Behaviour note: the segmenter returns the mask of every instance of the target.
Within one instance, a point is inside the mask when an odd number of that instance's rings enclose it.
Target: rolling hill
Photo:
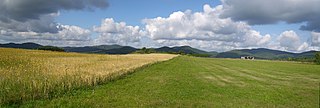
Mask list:
[[[253,56],[259,59],[276,59],[293,58],[310,58],[314,57],[314,56],[317,51],[310,51],[299,53],[294,53],[282,51],[277,50],[273,50],[264,48],[259,48],[257,49],[248,49],[234,50],[220,53],[215,57],[220,58],[240,58],[242,56]]]
[[[171,47],[173,48],[167,47],[163,47],[155,49],[156,51],[161,52],[179,52],[179,51],[183,52],[187,54],[194,54],[199,53],[197,54],[206,53],[208,52],[204,51],[190,47],[191,46],[180,46],[178,47]]]
[[[98,46],[93,46],[75,47],[60,47],[63,48],[66,52],[70,52],[87,53],[91,53],[108,54],[128,54],[133,52],[137,50],[137,48],[132,47],[128,46],[112,45],[100,45]],[[12,48],[29,49],[37,49],[41,47],[43,47],[43,45],[38,44],[29,42],[27,43],[18,44],[14,43],[0,44],[0,47],[8,48]]]
[[[318,51],[310,51],[299,53],[293,53],[284,51],[274,50],[264,48],[252,49],[241,49],[228,51],[219,53],[214,51],[210,52],[205,51],[188,46],[179,46],[171,47],[163,46],[165,47],[155,48],[149,48],[156,52],[161,53],[181,53],[193,55],[206,55],[206,57],[227,58],[239,58],[242,56],[253,56],[258,59],[278,59],[299,58],[313,58],[315,54]],[[129,46],[113,45],[97,45],[99,46],[95,46],[73,47],[61,47],[67,52],[89,53],[106,54],[128,54],[133,53],[139,50],[141,50],[140,49]],[[0,47],[14,48],[31,49],[36,49],[42,46],[42,45],[37,44],[28,42],[30,43],[14,44],[16,43],[0,44]]]
[[[62,47],[66,52],[70,52],[87,53],[109,54],[130,54],[140,49],[129,46],[124,46],[113,44],[115,45],[103,45],[93,46],[75,47]],[[211,56],[212,57],[218,54],[217,52],[208,52],[187,46],[179,46],[175,47],[168,47],[154,48],[150,48],[152,49],[159,53],[177,53],[182,52],[186,54],[207,54]],[[40,47],[42,47],[43,46],[35,43],[25,43],[21,44],[9,43],[7,44],[0,44],[0,47],[13,48],[32,49],[36,49]]]
[[[156,48],[155,50],[158,52],[164,52],[171,53],[178,52],[182,52],[186,54],[207,54],[213,56],[217,55],[219,53],[212,51],[213,52],[208,52],[194,48],[193,48],[189,46],[184,46],[170,47],[172,48],[168,47],[165,46],[165,47]]]
[[[128,46],[112,45],[100,45],[98,46],[93,46],[77,47],[63,47],[63,50],[64,48],[67,52],[71,52],[86,53],[91,53],[108,54],[128,54],[133,52],[137,50],[138,49]]]
[[[18,44],[14,43],[0,44],[0,47],[10,48],[14,48],[29,49],[36,49],[42,46],[42,45],[34,43],[29,42],[27,43]]]
[[[138,49],[128,46],[122,46],[119,48],[115,48],[106,50],[102,50],[95,53],[108,54],[129,54],[134,52]]]

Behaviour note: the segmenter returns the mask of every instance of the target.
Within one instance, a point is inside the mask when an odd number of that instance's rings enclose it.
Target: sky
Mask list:
[[[115,44],[132,46],[137,48],[146,47],[179,46],[187,45],[196,48],[208,51],[216,51],[221,52],[236,49],[266,48],[292,52],[302,52],[312,50],[320,50],[320,5],[320,0],[183,0],[82,0],[54,0],[50,1],[32,0],[0,0],[0,43],[8,43],[12,42],[16,43],[33,42],[44,45],[63,46],[77,46],[108,45]]]

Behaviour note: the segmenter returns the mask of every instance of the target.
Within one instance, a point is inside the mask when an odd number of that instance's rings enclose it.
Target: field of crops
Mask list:
[[[305,64],[297,62],[285,62],[258,60],[213,59],[207,58],[200,58],[184,56],[180,56],[168,61],[162,62],[140,70],[121,79],[99,86],[97,86],[90,90],[75,90],[72,95],[67,95],[49,100],[43,100],[31,101],[23,104],[19,107],[95,107],[99,108],[108,107],[122,107],[126,108],[137,107],[207,107],[211,108],[232,107],[242,107],[246,108],[255,107],[281,107],[292,108],[296,107],[319,108],[319,94],[320,66],[312,64]]]
[[[18,104],[26,101],[38,99],[50,99],[62,95],[77,89],[81,89],[90,88],[100,84],[105,83],[122,75],[133,71],[137,68],[148,64],[171,59],[177,55],[161,54],[152,54],[140,55],[136,54],[126,55],[104,55],[88,54],[66,53],[45,51],[27,50],[4,48],[0,48],[0,104]]]

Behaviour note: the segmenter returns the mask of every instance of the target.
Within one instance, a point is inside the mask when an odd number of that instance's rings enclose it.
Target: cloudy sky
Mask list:
[[[320,50],[320,0],[182,0],[78,0],[0,0],[0,43],[6,43],[13,42],[17,43],[30,42],[34,42],[44,45],[67,46],[83,46],[109,44],[129,45],[136,47],[147,47],[178,46],[187,45],[207,51],[226,51],[235,49],[252,48],[267,48],[295,52],[300,52],[312,50]]]

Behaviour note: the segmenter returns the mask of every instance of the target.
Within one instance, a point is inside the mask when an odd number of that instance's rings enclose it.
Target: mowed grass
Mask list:
[[[123,55],[106,55],[86,54],[70,53],[56,52],[32,50],[28,50],[4,48],[0,48],[0,104],[20,104],[26,101],[41,99],[51,99],[68,93],[76,89],[91,89],[91,87],[108,82],[128,73],[132,72],[137,68],[141,67],[148,64],[171,59],[177,55],[161,54],[155,54],[141,55],[137,54]]]
[[[140,70],[123,78],[94,88],[90,90],[77,90],[70,94],[65,95],[61,97],[48,100],[29,101],[19,107],[108,107],[290,107],[302,107],[319,108],[319,89],[320,65],[306,64],[291,62],[261,61],[257,60],[252,61],[246,60],[222,59],[195,58],[195,57],[180,56],[168,61],[162,62]]]

